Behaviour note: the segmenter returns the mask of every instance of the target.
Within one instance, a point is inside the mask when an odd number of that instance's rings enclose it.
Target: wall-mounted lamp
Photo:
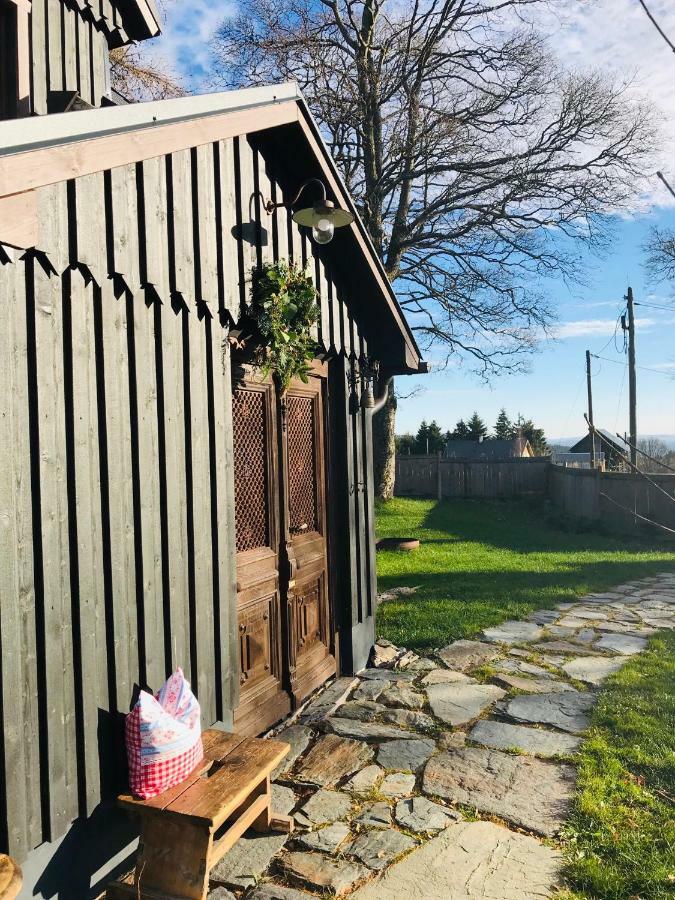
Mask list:
[[[280,207],[292,208],[298,201],[307,186],[314,183],[320,186],[322,197],[313,206],[301,209],[294,213],[292,217],[294,221],[300,225],[311,228],[313,238],[317,244],[328,244],[333,238],[335,229],[350,225],[354,220],[354,215],[350,212],[337,207],[333,202],[327,199],[326,188],[323,182],[317,178],[308,178],[300,187],[294,199],[289,203],[285,202],[275,203],[271,200],[266,203],[265,207],[268,213],[272,213],[276,209]]]

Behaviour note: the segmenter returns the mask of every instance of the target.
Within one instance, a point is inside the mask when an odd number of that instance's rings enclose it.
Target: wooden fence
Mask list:
[[[527,495],[545,495],[547,487],[548,458],[517,459],[504,461],[485,461],[450,459],[438,456],[411,456],[399,456],[396,461],[396,496],[421,496],[443,498],[506,498]]]
[[[550,465],[548,496],[555,506],[572,517],[601,523],[610,530],[625,533],[643,533],[650,530],[665,535],[665,531],[650,524],[648,520],[675,530],[675,474],[650,475],[648,480],[640,475],[567,468]]]
[[[574,518],[591,522],[599,522],[610,530],[623,533],[641,534],[658,531],[662,536],[668,533],[649,523],[653,522],[675,530],[675,474],[650,475],[648,479],[640,475],[561,467],[551,463],[548,457],[499,461],[483,461],[448,459],[438,456],[397,456],[395,495],[403,497],[418,497],[484,499],[512,498],[526,496],[546,497],[561,511]]]

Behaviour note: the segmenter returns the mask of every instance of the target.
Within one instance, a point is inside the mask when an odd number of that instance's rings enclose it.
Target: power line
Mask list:
[[[614,505],[631,515],[643,521],[670,533],[675,534],[675,530],[653,520],[652,520],[621,504],[608,495],[603,492],[599,492],[599,496],[603,497]]]
[[[643,366],[636,366],[638,369],[667,377],[672,379],[674,377],[667,372]],[[611,359],[597,354],[591,353],[592,356],[599,359],[626,367],[629,363],[619,360]]]
[[[660,26],[646,4],[645,0],[639,0],[640,3],[648,17],[658,32],[671,49],[674,54],[675,52],[675,45],[669,38]]]
[[[669,306],[658,305],[640,301],[635,301],[634,305],[639,306],[643,306],[651,308],[673,312],[675,312],[675,307]]]

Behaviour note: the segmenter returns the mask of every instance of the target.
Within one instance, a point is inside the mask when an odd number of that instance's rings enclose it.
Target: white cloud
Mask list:
[[[617,324],[616,319],[592,319],[588,320],[571,321],[562,323],[555,328],[554,337],[561,339],[574,338],[591,336],[598,337],[610,337],[614,334]],[[655,319],[645,318],[636,318],[636,328],[640,330],[646,330],[658,323]]]

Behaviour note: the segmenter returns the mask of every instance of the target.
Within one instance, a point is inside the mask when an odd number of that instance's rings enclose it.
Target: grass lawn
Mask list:
[[[601,694],[593,715],[591,732],[581,751],[578,766],[578,798],[565,835],[568,860],[567,881],[576,893],[562,895],[576,899],[619,900],[658,900],[675,897],[675,633],[670,632],[654,638],[648,652],[636,657],[609,681]]]
[[[420,589],[413,595],[382,603],[377,612],[377,633],[399,645],[418,650],[437,648],[455,639],[474,635],[483,628],[595,591],[658,572],[675,569],[675,553],[661,546],[586,532],[576,533],[557,527],[540,504],[524,502],[442,501],[398,499],[379,505],[377,513],[377,536],[413,536],[422,539],[421,549],[408,553],[397,551],[378,551],[379,591],[399,586],[415,586]]]

